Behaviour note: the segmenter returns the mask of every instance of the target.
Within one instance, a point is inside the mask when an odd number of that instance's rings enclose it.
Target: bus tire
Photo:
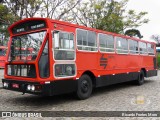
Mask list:
[[[138,77],[138,80],[136,80],[137,85],[143,85],[144,83],[144,72],[141,70]]]
[[[92,88],[92,83],[91,78],[87,75],[82,75],[78,81],[77,96],[80,100],[83,100],[89,98],[92,92],[93,86]]]

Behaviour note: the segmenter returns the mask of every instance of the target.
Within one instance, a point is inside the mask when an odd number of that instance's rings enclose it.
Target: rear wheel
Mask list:
[[[92,83],[91,78],[87,75],[82,75],[80,79],[78,81],[78,85],[77,94],[78,98],[82,100],[85,99],[89,98],[92,92]]]
[[[137,85],[143,85],[144,83],[144,73],[141,69],[141,72],[140,72],[137,80],[136,81]]]

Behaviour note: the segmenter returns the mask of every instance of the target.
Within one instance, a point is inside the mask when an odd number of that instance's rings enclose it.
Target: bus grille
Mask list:
[[[7,65],[7,74],[10,76],[27,77],[34,78],[36,77],[36,72],[35,65],[31,64],[33,65]]]

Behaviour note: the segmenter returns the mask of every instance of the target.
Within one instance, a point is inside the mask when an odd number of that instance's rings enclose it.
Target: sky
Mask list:
[[[145,18],[147,18],[151,21],[148,22],[150,23],[144,24],[138,28],[137,28],[141,33],[144,37],[141,39],[147,40],[151,40],[150,36],[151,37],[153,34],[157,34],[160,35],[160,0],[129,0],[128,4],[127,5],[127,9],[132,9],[136,11],[136,12],[140,12],[143,11],[148,12],[148,16],[147,14]]]

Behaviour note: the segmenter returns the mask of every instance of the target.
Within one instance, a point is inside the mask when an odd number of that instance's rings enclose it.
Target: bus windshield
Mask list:
[[[8,61],[17,60],[35,60],[37,56],[42,43],[45,37],[46,33],[46,31],[42,31],[40,32],[32,33],[19,36],[16,36],[12,38],[11,48],[10,55],[10,60]],[[28,57],[31,57],[31,59],[28,59]],[[31,52],[28,52],[29,51]]]

